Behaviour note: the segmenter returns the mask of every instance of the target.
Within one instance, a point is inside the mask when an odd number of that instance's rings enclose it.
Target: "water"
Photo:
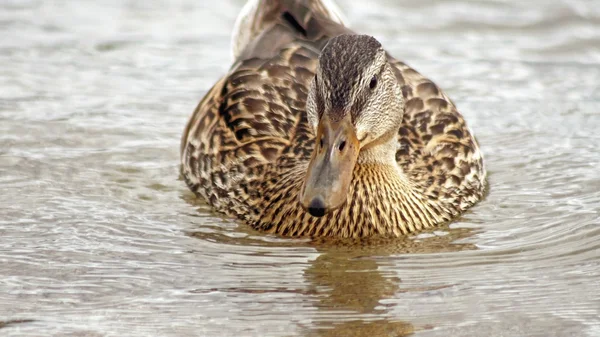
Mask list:
[[[178,140],[189,115],[205,92],[230,65],[229,34],[242,1],[72,1],[3,0],[0,7],[0,336],[399,336],[413,332],[415,336],[600,336],[600,8],[592,1],[457,1],[373,1],[370,5],[347,1],[339,2],[354,29],[377,36],[391,52],[440,84],[456,102],[480,141],[489,173],[490,192],[485,200],[452,225],[393,242],[311,242],[263,235],[210,212],[209,208],[194,199],[178,176]]]

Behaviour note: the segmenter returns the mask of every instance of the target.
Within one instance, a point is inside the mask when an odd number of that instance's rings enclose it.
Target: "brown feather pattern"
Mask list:
[[[323,236],[360,237],[374,235],[399,236],[449,221],[477,202],[483,195],[485,184],[485,172],[477,143],[454,104],[439,87],[407,65],[389,57],[398,81],[401,85],[405,103],[404,121],[398,131],[397,163],[406,177],[399,179],[396,168],[379,165],[356,165],[346,204],[321,218],[312,217],[299,205],[299,195],[314,145],[314,132],[306,117],[305,107],[309,84],[314,75],[320,51],[327,37],[326,31],[312,41],[300,35],[290,42],[289,35],[275,54],[266,56],[246,50],[227,75],[216,83],[197,106],[183,134],[181,150],[181,172],[189,187],[218,211],[238,218],[259,230],[289,236]],[[311,20],[320,19],[314,25],[334,24],[322,18],[308,18],[304,15],[301,22],[311,31]],[[280,22],[271,27],[273,31],[291,30]],[[331,35],[344,29],[337,27]]]

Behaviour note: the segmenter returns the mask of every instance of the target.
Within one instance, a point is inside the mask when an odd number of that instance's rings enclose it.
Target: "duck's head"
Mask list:
[[[404,104],[399,83],[381,45],[375,38],[365,35],[340,35],[330,40],[321,53],[315,76],[310,85],[306,108],[308,119],[316,132],[315,145],[300,197],[301,204],[311,215],[319,217],[342,206],[346,202],[353,175],[354,168],[357,162],[385,162],[389,158],[372,158],[374,153],[395,153],[395,151],[369,151],[378,146],[388,146],[396,136],[403,117]]]

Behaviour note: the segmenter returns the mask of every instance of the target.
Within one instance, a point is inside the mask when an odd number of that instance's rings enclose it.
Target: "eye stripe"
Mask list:
[[[314,79],[315,83],[314,87],[315,93],[315,99],[317,114],[318,118],[321,118],[323,114],[325,109],[322,95],[321,94],[319,82],[317,78],[317,74],[316,73]]]

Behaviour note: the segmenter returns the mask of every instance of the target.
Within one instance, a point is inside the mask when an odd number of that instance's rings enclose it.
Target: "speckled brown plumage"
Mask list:
[[[405,109],[403,121],[398,133],[397,162],[403,173],[401,178],[388,167],[356,164],[346,204],[321,218],[311,216],[299,204],[299,195],[314,145],[314,131],[307,119],[305,108],[309,84],[314,75],[320,51],[329,38],[349,31],[316,12],[311,12],[302,0],[280,1],[281,7],[272,6],[271,11],[290,13],[293,18],[268,14],[270,22],[262,22],[264,31],[244,49],[228,74],[216,83],[196,108],[183,134],[181,152],[181,170],[188,186],[218,211],[238,218],[262,231],[291,236],[330,236],[351,237],[375,235],[399,236],[451,220],[480,199],[484,191],[485,173],[477,143],[456,107],[438,86],[405,64],[390,57],[398,83],[402,86]],[[267,41],[269,49],[261,48],[261,39]],[[293,20],[294,13],[303,13],[301,19]]]

